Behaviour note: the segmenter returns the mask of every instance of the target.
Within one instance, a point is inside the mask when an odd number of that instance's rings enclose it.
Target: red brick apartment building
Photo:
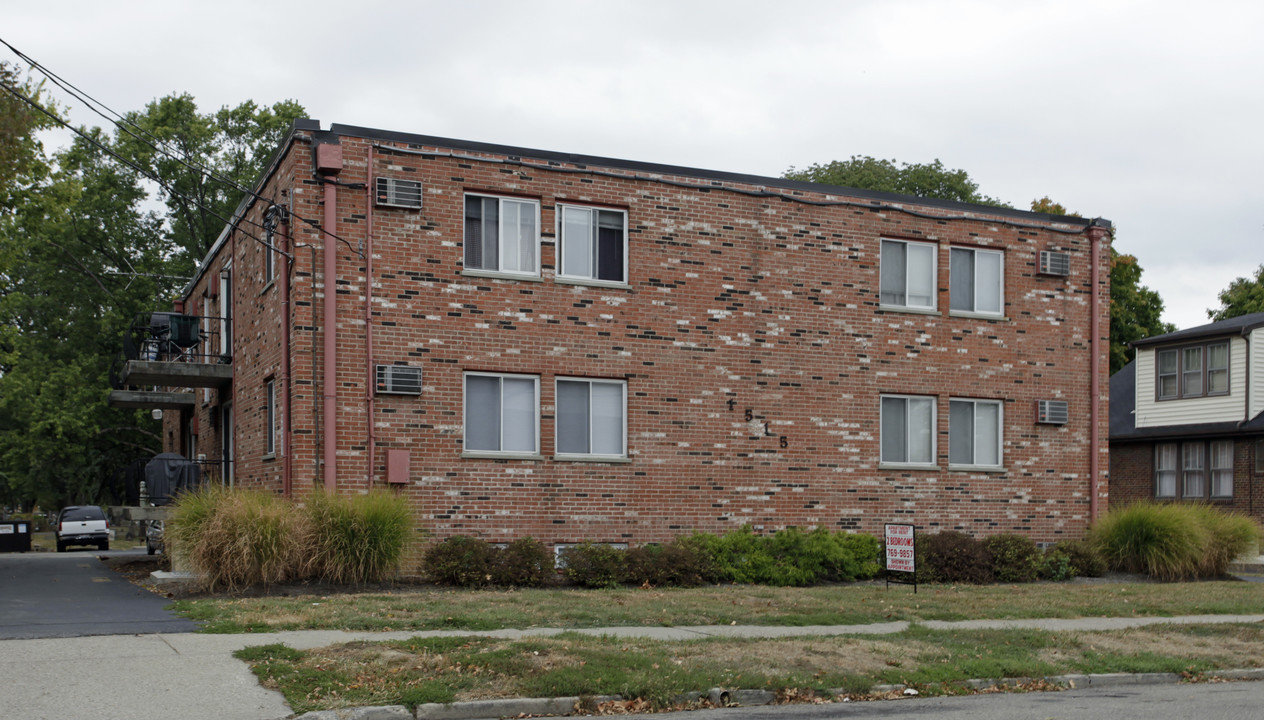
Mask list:
[[[979,536],[1017,530],[1041,542],[1080,536],[1106,501],[1108,393],[1095,380],[1107,372],[1109,223],[785,180],[373,130],[299,120],[176,306],[145,332],[186,334],[173,354],[135,351],[115,404],[165,409],[166,450],[221,464],[224,480],[301,497],[318,485],[346,493],[387,486],[406,496],[431,537],[471,534],[496,542],[528,535],[548,543],[664,541],[688,532],[815,526],[880,533],[884,522],[913,522],[923,531],[956,528]]]

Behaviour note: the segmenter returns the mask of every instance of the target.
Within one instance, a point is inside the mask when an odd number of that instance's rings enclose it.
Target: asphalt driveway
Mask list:
[[[71,637],[105,635],[190,632],[197,629],[196,623],[177,617],[164,608],[170,601],[134,585],[107,567],[98,556],[143,555],[142,549],[102,552],[82,550],[59,553],[0,553],[0,639]]]

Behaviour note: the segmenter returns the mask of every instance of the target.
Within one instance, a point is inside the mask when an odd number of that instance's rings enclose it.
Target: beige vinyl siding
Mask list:
[[[1247,419],[1252,419],[1264,411],[1264,328],[1257,328],[1250,333],[1249,345],[1250,351],[1250,364],[1249,368],[1250,376],[1248,381],[1249,393],[1248,415]]]
[[[1159,401],[1155,400],[1155,348],[1149,347],[1138,350],[1136,371],[1137,397],[1135,420],[1137,428],[1235,421],[1244,420],[1247,379],[1246,341],[1240,337],[1230,338],[1229,384],[1229,395]],[[1252,393],[1259,393],[1259,388],[1253,388]],[[1260,351],[1254,350],[1258,359]]]

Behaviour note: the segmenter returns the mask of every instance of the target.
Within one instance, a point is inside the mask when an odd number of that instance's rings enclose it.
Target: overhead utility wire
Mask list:
[[[195,161],[188,160],[183,153],[173,150],[162,140],[111,108],[62,78],[0,37],[0,42],[26,63],[37,69],[57,86],[81,102],[90,110],[132,137],[157,152],[182,164],[187,168],[260,201],[273,205],[273,201]],[[349,250],[362,257],[362,252],[345,239],[321,226],[317,221],[301,216],[290,209],[289,214],[314,229],[346,245]],[[264,225],[243,216],[241,220],[261,229],[267,229]],[[204,211],[209,209],[185,196],[173,193],[192,202]],[[139,136],[124,125],[135,129],[146,137]],[[108,112],[112,117],[101,111],[97,106]],[[222,221],[222,216],[215,214]]]
[[[172,195],[186,200],[227,224],[232,224],[212,208],[208,208],[197,201],[176,191],[156,176],[121,156],[86,133],[72,126],[38,103],[7,85],[0,84],[4,90],[51,119],[59,125],[69,130],[98,149],[112,157],[117,161],[156,183]],[[264,240],[244,230],[239,230],[247,237],[274,251],[290,259],[294,258],[291,254],[281,250]]]

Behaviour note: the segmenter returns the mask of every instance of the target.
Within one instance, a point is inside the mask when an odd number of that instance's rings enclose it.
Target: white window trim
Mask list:
[[[884,393],[879,396],[879,430],[878,434],[879,448],[879,469],[929,469],[938,467],[937,458],[937,447],[938,401],[936,396],[926,395]],[[882,399],[893,398],[927,400],[931,401],[930,454],[931,460],[925,463],[902,461],[889,461],[882,459],[882,429],[884,425],[883,418]],[[906,443],[911,429],[907,422],[905,423]]]
[[[544,459],[540,452],[540,379],[539,375],[472,371],[462,373],[462,458],[525,459]],[[467,377],[493,377],[501,379],[526,379],[534,382],[535,417],[535,432],[534,443],[535,451],[513,451],[476,449],[470,450],[465,448],[465,441],[468,434],[468,391]],[[502,413],[498,426],[501,444],[503,447],[504,421]]]
[[[280,453],[279,431],[279,415],[276,402],[276,378],[270,378],[265,383],[265,421],[267,425],[265,452],[264,458],[274,458]]]
[[[951,251],[967,251],[977,255],[981,253],[998,255],[1000,261],[998,283],[999,310],[995,311],[978,310],[979,281],[976,261],[975,265],[974,288],[974,296],[971,300],[972,310],[952,309],[951,299],[953,290],[951,283],[951,270],[949,284],[950,298],[949,307],[951,316],[966,317],[979,317],[997,319],[1005,317],[1005,256],[1003,251],[984,248],[954,246],[949,249],[950,265],[951,269]]]
[[[879,261],[878,284],[879,306],[882,309],[910,312],[931,313],[938,314],[938,265],[939,247],[937,243],[908,240],[893,238],[880,238],[879,249]],[[881,298],[882,291],[881,278],[881,246],[886,243],[897,243],[905,245],[925,246],[931,248],[931,265],[930,269],[931,295],[931,303],[927,305],[896,304],[883,302]],[[905,294],[907,300],[908,276],[907,251],[906,252],[905,275]]]
[[[949,470],[982,471],[998,471],[1004,469],[1004,402],[1000,400],[979,398],[950,398],[949,429],[950,446],[949,455],[951,459],[951,402],[966,402],[975,405],[984,404],[995,405],[997,409],[997,436],[995,440],[998,460],[997,464],[957,463],[949,462]],[[977,412],[974,416],[976,420],[973,437],[977,438]],[[977,452],[972,453],[977,457]]]
[[[557,251],[555,280],[559,282],[607,287],[628,287],[629,269],[629,238],[628,213],[624,209],[585,204],[557,202],[555,212],[555,232]],[[584,275],[566,274],[562,273],[566,239],[564,229],[564,211],[567,207],[597,212],[606,212],[617,213],[623,216],[622,241],[623,260],[622,258],[623,278],[619,280],[608,280]]]
[[[541,221],[541,202],[537,199],[486,193],[468,192],[463,194],[461,209],[462,226],[461,231],[462,245],[462,274],[481,277],[523,279],[540,279],[542,262]],[[465,200],[469,197],[494,198],[501,204],[498,213],[498,232],[500,236],[497,243],[498,256],[496,269],[468,268],[464,266],[465,258],[465,226]],[[533,205],[535,216],[535,268],[531,271],[513,271],[503,269],[505,248],[503,228],[504,217],[503,204],[505,200],[529,204]]]
[[[591,453],[566,453],[557,448],[559,438],[555,425],[554,442],[555,459],[560,460],[589,461],[620,461],[628,458],[627,382],[623,380],[600,378],[557,376],[554,383],[554,413],[555,423],[560,409],[558,405],[558,383],[564,381],[614,385],[620,386],[622,391],[621,415],[622,425],[622,452],[615,454]],[[591,414],[589,428],[590,438],[589,446],[591,447]]]

